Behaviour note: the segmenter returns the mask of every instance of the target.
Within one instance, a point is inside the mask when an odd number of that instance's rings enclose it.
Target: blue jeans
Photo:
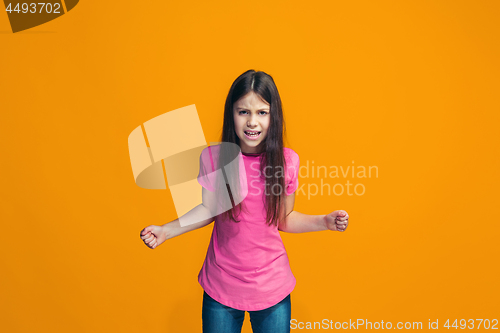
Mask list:
[[[245,315],[245,311],[236,309],[223,305],[212,298],[204,291],[203,298],[202,317],[203,333],[240,333],[241,331]],[[258,311],[249,311],[252,330],[255,333],[290,333],[291,307],[290,294],[274,306]]]

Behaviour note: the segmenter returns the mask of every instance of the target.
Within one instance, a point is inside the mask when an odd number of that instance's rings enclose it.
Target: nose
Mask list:
[[[256,115],[251,115],[247,122],[247,127],[252,128],[257,126],[257,122],[255,116]]]

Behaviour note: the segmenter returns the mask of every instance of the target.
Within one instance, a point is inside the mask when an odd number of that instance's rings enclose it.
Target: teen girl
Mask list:
[[[242,151],[239,155],[246,175],[247,194],[239,205],[234,204],[235,193],[227,186],[233,205],[231,209],[211,218],[181,227],[178,219],[161,226],[151,225],[141,230],[141,238],[152,250],[166,240],[215,222],[205,261],[198,276],[198,281],[204,290],[202,310],[202,324],[204,333],[226,333],[241,332],[245,311],[249,312],[253,332],[290,333],[291,308],[290,295],[297,281],[291,271],[286,251],[278,231],[296,233],[325,230],[346,231],[349,215],[341,209],[326,215],[308,215],[293,211],[295,194],[298,184],[299,156],[291,149],[283,147],[284,124],[281,100],[276,86],[271,76],[261,71],[249,70],[239,76],[233,83],[226,99],[221,144],[208,147],[203,150],[200,157],[200,170],[198,181],[203,187],[202,191],[203,203],[181,217],[215,216],[210,214],[217,205],[219,198],[214,193],[218,191],[213,178],[207,176],[229,161],[226,151],[220,147],[226,143],[232,143]]]

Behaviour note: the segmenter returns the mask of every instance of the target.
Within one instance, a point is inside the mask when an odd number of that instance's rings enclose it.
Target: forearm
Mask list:
[[[294,211],[293,211],[287,216],[285,225],[280,225],[279,230],[284,232],[295,233],[302,233],[307,232],[328,230],[325,219],[325,215],[312,215],[304,214]]]
[[[167,223],[162,226],[165,230],[167,240],[185,233],[191,231],[201,228],[209,224],[214,221],[215,217],[205,217],[207,216],[211,216],[210,212],[207,207],[202,204],[200,204],[182,216],[184,226],[181,226],[179,218]],[[194,223],[191,221],[198,221]]]

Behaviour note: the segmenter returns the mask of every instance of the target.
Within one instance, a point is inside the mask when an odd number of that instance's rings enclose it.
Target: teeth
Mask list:
[[[245,132],[247,135],[252,136],[257,136],[260,134],[257,132]]]

